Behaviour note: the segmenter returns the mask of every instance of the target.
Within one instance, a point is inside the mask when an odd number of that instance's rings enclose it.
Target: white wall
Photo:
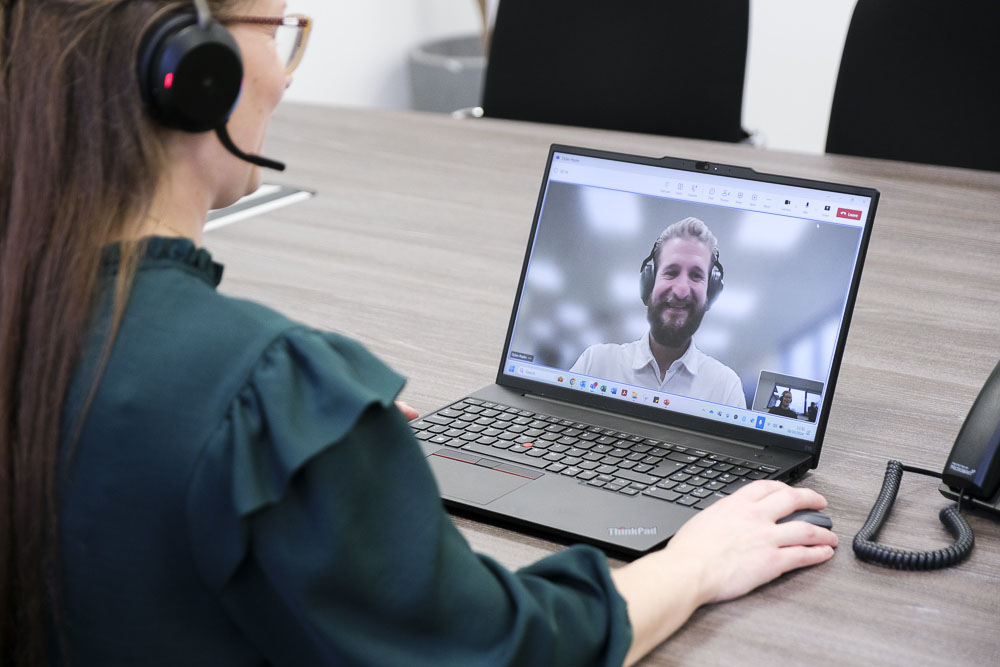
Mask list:
[[[478,12],[475,0],[366,0],[351,2],[324,0],[288,0],[289,11],[303,12],[314,17],[314,27],[308,51],[286,99],[327,104],[405,109],[410,105],[406,61],[408,50],[423,41],[474,32],[478,29]],[[769,148],[819,153],[823,151],[829,112],[844,40],[855,0],[751,0],[751,26],[744,103],[744,127],[763,135]]]

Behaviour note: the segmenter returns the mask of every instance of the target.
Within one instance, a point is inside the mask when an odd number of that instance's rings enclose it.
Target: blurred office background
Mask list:
[[[476,0],[371,0],[349,3],[324,0],[288,0],[288,11],[310,14],[315,20],[309,50],[285,99],[299,102],[393,109],[413,109],[408,60],[411,52],[420,45],[437,40],[478,33],[481,25]],[[856,0],[826,0],[822,2],[802,2],[798,0],[751,0],[749,42],[743,104],[743,126],[762,137],[767,148],[822,154],[843,44]],[[488,0],[489,12],[495,13],[497,0]],[[697,70],[697,58],[693,58],[685,65]]]

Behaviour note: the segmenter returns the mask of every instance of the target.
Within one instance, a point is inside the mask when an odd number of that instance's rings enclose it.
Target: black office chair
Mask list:
[[[830,119],[826,148],[827,152],[981,169],[1000,170],[1000,24],[1000,3],[995,0],[858,0],[846,39]]]
[[[499,3],[485,77],[482,104],[484,116],[737,142],[749,137],[740,124],[748,39],[749,0],[721,0],[677,2],[666,0],[629,0],[617,3],[606,0],[503,0]]]

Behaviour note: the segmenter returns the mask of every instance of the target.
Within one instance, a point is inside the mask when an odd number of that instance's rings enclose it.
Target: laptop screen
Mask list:
[[[780,438],[782,444],[809,452],[821,441],[878,195],[875,190],[760,174],[749,169],[666,158],[655,160],[553,145],[538,204],[498,382],[598,408],[768,444]]]

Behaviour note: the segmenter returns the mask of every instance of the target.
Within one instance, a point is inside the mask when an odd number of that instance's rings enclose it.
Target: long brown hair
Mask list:
[[[96,290],[102,248],[112,240],[137,237],[165,164],[164,133],[149,118],[141,102],[135,69],[140,37],[160,13],[191,4],[188,0],[0,0],[0,331],[0,600],[0,664],[33,665],[47,662],[48,627],[59,627],[58,502],[60,449],[80,415],[63,415],[63,405],[87,334]],[[124,243],[121,270],[115,285],[115,309],[106,351],[120,322],[142,243]],[[230,3],[215,0],[213,9]]]

